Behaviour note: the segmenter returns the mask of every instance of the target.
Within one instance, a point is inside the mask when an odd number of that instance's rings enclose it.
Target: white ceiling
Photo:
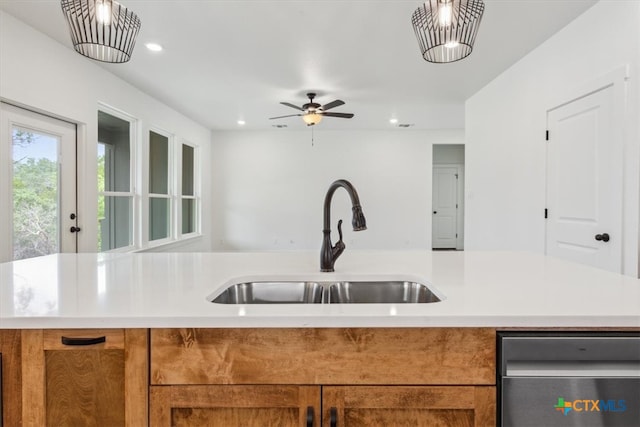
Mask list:
[[[282,101],[303,105],[308,91],[318,92],[317,102],[324,104],[338,98],[347,104],[332,111],[356,113],[352,120],[327,118],[318,126],[329,129],[390,129],[389,119],[394,116],[402,123],[415,124],[415,129],[460,128],[464,125],[464,101],[502,72],[594,4],[597,0],[485,0],[486,7],[473,53],[462,61],[449,64],[432,64],[422,60],[411,24],[411,15],[421,1],[386,0],[371,1],[353,0],[255,0],[251,1],[187,0],[122,0],[123,4],[139,15],[142,27],[131,62],[124,64],[98,64],[156,98],[211,129],[238,129],[237,120],[246,120],[245,129],[270,129],[275,123],[288,125],[288,129],[304,129],[299,116],[270,122],[269,117],[296,113],[294,109],[278,104]],[[72,49],[69,34],[57,0],[1,0],[0,8]],[[152,53],[143,44],[154,41],[164,46],[164,52]]]

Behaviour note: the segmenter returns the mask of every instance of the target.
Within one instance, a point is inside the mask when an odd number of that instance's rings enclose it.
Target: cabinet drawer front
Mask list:
[[[44,350],[81,350],[85,349],[89,350],[102,349],[124,349],[124,329],[53,329],[43,331],[43,340]],[[95,338],[104,338],[104,342],[90,345],[67,345],[62,343],[63,337],[73,340]]]
[[[159,329],[151,331],[151,384],[345,384],[364,385],[368,384],[439,385],[465,384],[495,385],[495,330],[487,328],[417,328],[395,329],[349,328],[298,329]]]

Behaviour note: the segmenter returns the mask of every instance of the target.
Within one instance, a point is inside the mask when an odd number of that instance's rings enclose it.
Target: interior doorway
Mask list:
[[[464,250],[464,166],[465,158],[463,144],[448,144],[446,145],[433,145],[433,163],[432,168],[433,172],[432,189],[432,250]]]

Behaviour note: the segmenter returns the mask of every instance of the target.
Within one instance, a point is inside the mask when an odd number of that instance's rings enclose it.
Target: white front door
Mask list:
[[[76,252],[76,153],[76,125],[2,103],[0,108],[0,262],[4,262],[63,252]]]
[[[621,273],[622,264],[622,143],[614,131],[613,87],[609,86],[548,111],[547,117],[549,133],[547,147],[547,201],[546,254]]]
[[[451,249],[457,247],[458,227],[458,184],[459,174],[457,166],[449,166],[433,165],[433,172],[432,235],[432,248],[437,249]]]

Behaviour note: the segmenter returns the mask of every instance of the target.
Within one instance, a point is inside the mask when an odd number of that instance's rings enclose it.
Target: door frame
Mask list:
[[[74,145],[73,171],[74,181],[74,194],[71,198],[71,203],[64,206],[65,212],[61,211],[59,216],[60,246],[65,239],[68,245],[72,240],[74,252],[78,252],[79,241],[77,232],[71,237],[63,238],[65,231],[72,226],[78,226],[79,190],[78,176],[79,162],[79,149],[78,124],[74,122],[34,108],[2,98],[0,98],[0,108],[6,107],[23,111],[25,115],[34,115],[41,116],[43,121],[52,120],[70,125],[74,127],[73,141]],[[7,261],[12,261],[13,244],[12,231],[12,212],[7,215],[0,210],[0,232],[7,235],[5,242],[0,248],[0,257],[8,256]],[[4,168],[0,182],[0,200],[11,202],[13,198],[11,189],[12,175],[12,168]],[[0,146],[0,164],[11,162],[11,148],[7,146]],[[7,139],[11,140],[11,129],[14,124],[22,126],[20,122],[9,119],[9,125],[6,130],[2,124],[2,132],[8,132]],[[35,127],[34,129],[49,133],[53,133],[45,128]],[[70,211],[76,215],[74,221],[67,217]],[[14,113],[9,110],[8,114],[23,114],[19,111]]]
[[[456,202],[458,206],[456,218],[456,231],[457,235],[456,242],[456,250],[464,250],[464,212],[465,208],[464,203],[464,184],[465,174],[464,176],[465,166],[463,163],[434,163],[432,166],[432,178],[433,176],[433,172],[438,168],[456,168],[458,176],[457,185],[457,198]],[[432,207],[431,211],[433,211],[433,180],[432,183],[432,199],[431,201]],[[431,243],[431,248],[433,248],[433,232],[432,230]],[[431,223],[433,231],[433,215]]]
[[[618,180],[622,188],[620,200],[616,201],[620,208],[621,215],[620,228],[612,231],[621,239],[620,274],[628,274],[625,259],[626,250],[633,241],[629,233],[623,232],[627,228],[625,210],[625,196],[624,189],[626,169],[625,159],[627,149],[625,141],[625,133],[627,120],[626,92],[627,82],[629,78],[629,65],[624,65],[596,78],[558,93],[550,99],[544,112],[544,119],[545,129],[549,127],[548,117],[550,112],[610,87],[613,89],[612,100],[612,125],[613,133],[610,139],[615,142],[620,151],[619,162]],[[547,208],[548,195],[549,149],[547,143],[545,149],[544,208]],[[548,223],[545,218],[543,242],[545,256],[548,251]],[[637,271],[639,259],[635,267]],[[635,244],[639,243],[636,238]]]

